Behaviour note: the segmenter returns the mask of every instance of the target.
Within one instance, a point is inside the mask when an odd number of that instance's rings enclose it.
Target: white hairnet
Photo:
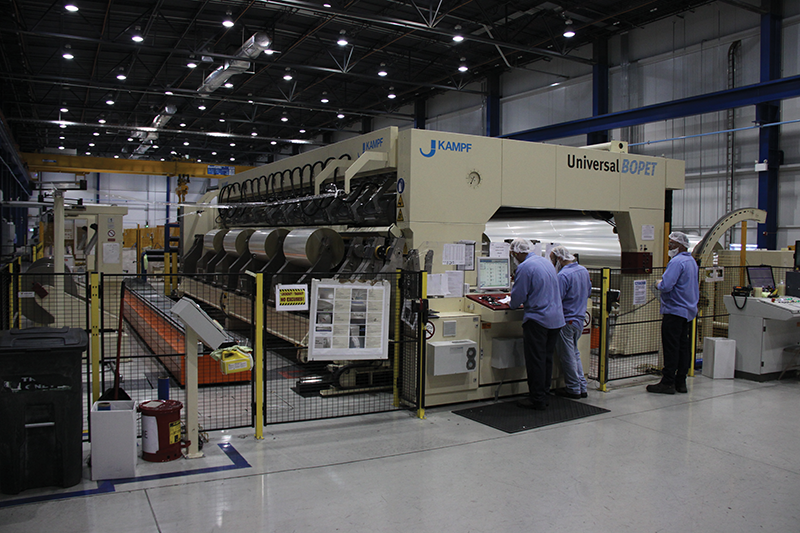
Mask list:
[[[510,246],[510,251],[518,253],[530,253],[533,248],[532,244],[529,240],[521,238],[515,238],[512,242]]]
[[[571,254],[565,246],[560,245],[553,248],[550,253],[558,259],[564,261],[574,261],[575,259],[574,255]]]
[[[670,240],[674,241],[679,244],[683,245],[687,250],[690,246],[688,236],[684,233],[678,231],[670,233],[669,238]]]

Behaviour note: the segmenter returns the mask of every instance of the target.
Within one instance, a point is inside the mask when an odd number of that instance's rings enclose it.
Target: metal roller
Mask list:
[[[321,256],[325,243],[329,247],[332,253],[332,262],[335,266],[343,260],[345,248],[343,238],[335,231],[329,228],[303,228],[293,230],[286,235],[283,248],[284,254],[288,261],[295,265],[307,268],[315,264]]]
[[[207,232],[204,236],[203,241],[204,249],[212,251],[216,253],[223,250],[224,239],[229,230],[225,229],[218,229]]]
[[[248,241],[255,230],[251,229],[241,229],[239,230],[232,230],[228,231],[223,240],[223,249],[229,254],[238,258],[248,250]]]
[[[267,230],[257,230],[251,235],[248,242],[248,246],[250,253],[262,262],[268,262],[280,251],[279,247],[290,230],[281,228]]]

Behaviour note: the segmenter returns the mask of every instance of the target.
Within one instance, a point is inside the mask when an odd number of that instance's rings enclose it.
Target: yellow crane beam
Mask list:
[[[217,165],[184,161],[159,161],[116,158],[105,158],[89,156],[77,156],[62,154],[47,154],[21,153],[22,157],[31,172],[54,172],[78,174],[85,174],[91,172],[171,176],[184,175],[191,177],[222,178],[254,168],[250,166],[234,165]]]

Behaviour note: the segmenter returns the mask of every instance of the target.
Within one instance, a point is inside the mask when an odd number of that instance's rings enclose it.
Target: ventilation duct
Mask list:
[[[251,66],[250,62],[245,60],[231,59],[226,61],[224,65],[219,67],[207,76],[201,85],[197,90],[199,94],[209,94],[215,91],[226,82],[233,75],[246,72]],[[262,52],[270,47],[271,41],[268,35],[263,32],[257,32],[246,41],[233,55],[239,57],[246,59],[251,59],[255,58]]]
[[[135,132],[134,137],[143,137],[141,144],[132,152],[134,158],[145,154],[152,146],[159,137],[158,132],[148,132],[145,136],[143,132]],[[177,107],[174,105],[166,105],[160,114],[156,116],[152,122],[151,127],[158,129],[163,129],[177,112]]]

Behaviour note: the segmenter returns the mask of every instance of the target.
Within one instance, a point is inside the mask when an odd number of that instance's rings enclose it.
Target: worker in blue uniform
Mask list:
[[[565,325],[561,330],[556,345],[556,353],[560,361],[566,387],[552,391],[557,395],[573,399],[587,398],[587,381],[583,370],[578,343],[583,331],[588,299],[591,295],[591,282],[589,274],[586,268],[575,262],[575,258],[565,246],[555,246],[550,253],[550,258],[557,271],[564,317]]]
[[[687,235],[681,232],[672,232],[669,236],[669,254],[671,258],[661,280],[654,286],[660,293],[662,321],[661,331],[664,367],[661,382],[646,386],[647,391],[653,393],[671,394],[688,392],[686,380],[691,361],[691,343],[690,339],[691,323],[696,316],[699,299],[699,287],[698,266],[694,258],[688,253],[689,241]]]
[[[565,325],[558,281],[555,269],[550,261],[532,251],[531,242],[525,239],[517,238],[511,243],[510,255],[519,262],[514,278],[509,305],[513,310],[524,304],[523,325],[523,342],[529,392],[529,398],[517,402],[521,407],[538,410],[546,410],[552,375],[553,354],[560,329]]]

